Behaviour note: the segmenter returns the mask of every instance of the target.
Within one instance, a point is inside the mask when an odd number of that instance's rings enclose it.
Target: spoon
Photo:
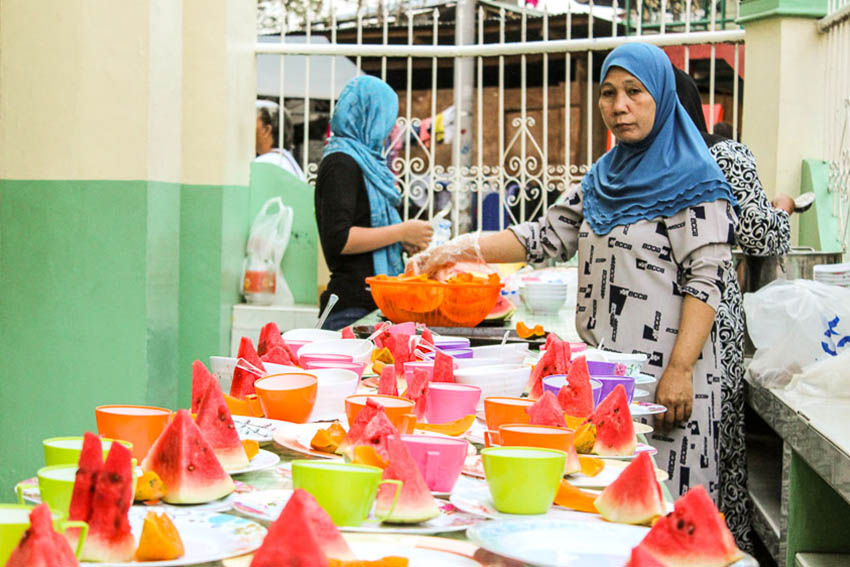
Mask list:
[[[331,294],[329,298],[325,308],[321,314],[314,328],[318,329],[322,328],[323,325],[339,298],[336,294]]]

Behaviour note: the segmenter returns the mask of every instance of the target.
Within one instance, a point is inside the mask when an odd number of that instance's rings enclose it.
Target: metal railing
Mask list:
[[[667,29],[663,22],[654,31],[638,27],[626,36],[626,13],[615,0],[610,7],[570,2],[565,13],[553,14],[490,0],[479,0],[474,11],[473,43],[456,46],[454,13],[462,14],[459,1],[398,13],[361,11],[343,21],[333,9],[317,18],[307,10],[300,27],[280,30],[280,43],[257,43],[257,55],[306,56],[306,76],[295,77],[308,85],[303,98],[303,128],[299,157],[309,182],[315,182],[320,154],[310,150],[311,99],[309,88],[311,66],[329,59],[331,90],[336,92],[334,56],[344,56],[356,62],[357,70],[381,76],[399,93],[400,115],[386,153],[403,197],[403,218],[429,218],[450,206],[454,235],[475,229],[500,229],[510,224],[538,218],[572,183],[579,182],[592,162],[607,150],[609,137],[596,108],[598,73],[606,52],[623,43],[643,41],[671,50],[702,86],[710,107],[721,101],[737,138],[739,118],[743,29],[719,25],[713,1],[706,26],[696,32],[687,20],[683,29]],[[450,106],[455,118],[439,143],[438,119],[447,119]],[[281,57],[281,94],[286,80],[285,57]],[[690,57],[695,45],[706,54],[698,61]],[[718,65],[717,48],[729,54]],[[307,36],[296,43],[286,39],[294,34]],[[318,34],[328,39],[323,43],[310,42]],[[639,14],[644,0],[636,0]],[[707,119],[712,129],[714,112]],[[459,64],[472,59],[472,66]]]
[[[827,15],[817,22],[818,30],[826,36],[827,52],[825,66],[827,76],[825,94],[826,127],[825,150],[826,159],[829,163],[829,189],[833,194],[833,212],[838,219],[839,239],[843,244],[845,255],[850,248],[850,0],[829,0]]]

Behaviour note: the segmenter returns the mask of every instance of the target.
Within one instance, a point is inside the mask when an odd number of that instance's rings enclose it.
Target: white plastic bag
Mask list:
[[[836,356],[824,359],[807,366],[801,373],[794,375],[787,389],[804,395],[828,398],[850,398],[850,373],[848,369],[850,365],[850,347]]]
[[[258,304],[290,305],[294,303],[294,298],[282,274],[280,265],[290,237],[294,212],[292,208],[284,205],[280,196],[267,201],[257,215],[251,227],[242,274],[243,292],[248,302]]]
[[[750,373],[757,382],[766,387],[782,387],[789,383],[793,375],[801,372],[803,368],[813,363],[836,355],[846,349],[850,350],[850,290],[809,280],[778,280],[756,292],[744,294],[744,307],[746,315],[748,332],[757,350],[749,368]]]

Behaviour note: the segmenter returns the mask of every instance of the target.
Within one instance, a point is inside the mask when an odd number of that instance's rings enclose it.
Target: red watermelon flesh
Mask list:
[[[426,341],[429,345],[434,345],[434,338],[432,332],[426,327],[422,332],[422,340]]]
[[[407,384],[407,388],[403,396],[415,403],[414,410],[418,421],[423,421],[425,416],[429,377],[429,373],[427,368],[415,367],[413,370],[413,375]]]
[[[226,470],[237,470],[246,468],[249,463],[247,456],[218,383],[213,382],[208,385],[207,392],[203,398],[196,419],[196,423],[204,438],[209,444],[222,466]]]
[[[542,379],[547,376],[558,374],[568,374],[569,369],[570,353],[569,343],[560,340],[551,332],[547,340],[548,345],[544,354],[536,365],[531,373],[528,384],[526,388],[529,392],[529,396],[533,399],[539,399],[543,393],[543,388]],[[551,336],[551,342],[548,341]]]
[[[396,379],[394,366],[386,365],[382,369],[379,379],[378,392],[379,395],[383,395],[398,396],[397,379]]]
[[[549,333],[548,335],[547,333],[546,341],[544,345],[544,350],[549,350],[551,345],[557,341],[561,341],[557,334],[553,333]]]
[[[110,562],[123,562],[131,560],[137,547],[131,531],[128,515],[133,501],[133,469],[130,450],[120,443],[112,443],[106,460],[97,477],[90,515],[88,519],[89,531],[83,546],[81,557],[87,561]]]
[[[85,432],[83,444],[76,474],[69,512],[69,520],[78,521],[88,521],[91,514],[94,492],[98,474],[103,469],[103,453],[101,440],[98,436],[90,432]],[[79,529],[69,530],[68,534],[74,542],[79,532]]]
[[[396,490],[396,486],[391,484],[384,484],[380,486],[375,505],[375,514],[379,517],[383,517],[389,514],[384,521],[390,523],[411,524],[424,522],[438,516],[440,512],[435,499],[428,487],[416,463],[399,435],[393,434],[386,437],[389,464],[384,470],[382,478],[402,481],[401,492],[394,509],[390,513]]]
[[[595,501],[595,506],[607,521],[630,524],[648,524],[656,517],[666,513],[661,487],[656,477],[654,465],[648,453],[644,452],[638,455],[621,473],[615,481],[609,485]]]
[[[453,371],[454,371],[454,361],[452,357],[441,351],[437,350],[435,354],[433,372],[433,382],[455,382]]]
[[[386,421],[392,424],[386,414],[383,406],[373,398],[367,398],[365,406],[357,415],[354,421],[349,428],[345,438],[337,449],[337,453],[342,454],[350,453],[356,445],[361,444],[364,437],[364,431],[368,425],[378,414],[382,414]]]
[[[566,427],[566,423],[564,417],[564,413],[560,405],[556,396],[551,392],[547,390],[543,394],[537,401],[525,410],[529,415],[529,423],[533,425],[541,425],[559,427]]]
[[[345,326],[341,331],[341,338],[344,339],[355,339],[356,337],[351,326]]]
[[[570,416],[585,418],[591,416],[594,408],[592,387],[585,357],[581,356],[572,363],[566,378],[567,384],[562,387],[558,394],[558,400],[565,413]]]
[[[596,426],[596,439],[593,448],[593,452],[599,455],[632,455],[636,449],[637,441],[635,432],[624,387],[618,384],[613,391],[600,402],[591,419],[592,423]]]
[[[284,343],[280,331],[275,322],[270,322],[262,327],[259,338],[257,348],[257,354],[262,357],[265,354],[275,346],[283,346]]]
[[[578,455],[574,445],[570,443],[567,453],[567,458],[565,464],[564,475],[573,474],[581,472],[581,462]]]
[[[393,341],[388,341],[392,346],[390,349],[394,359],[395,370],[397,375],[403,375],[404,371],[403,364],[406,362],[413,361],[414,359],[409,347],[409,343],[410,335],[404,334],[398,334],[393,336],[392,337]]]
[[[267,535],[259,549],[255,552],[250,567],[301,566],[305,567],[324,566],[328,565],[328,558],[349,560],[354,559],[354,555],[327,513],[309,492],[296,488],[277,520],[269,526]]]
[[[261,361],[273,364],[278,364],[290,366],[298,366],[297,360],[292,360],[289,353],[289,350],[283,346],[275,345],[264,354],[261,357]]]
[[[202,399],[207,390],[209,382],[215,382],[215,379],[201,360],[195,360],[192,365],[192,392],[191,413],[197,414]]]
[[[233,481],[224,470],[215,455],[214,451],[186,410],[179,410],[176,416],[157,439],[141,465],[143,470],[156,472],[165,485],[167,493],[163,500],[168,503],[187,504],[206,503],[223,497],[231,493],[234,489]]]
[[[664,565],[654,558],[650,553],[640,546],[633,548],[627,567],[664,567]]]
[[[239,361],[234,371],[233,379],[230,392],[231,396],[244,400],[247,395],[255,393],[254,387],[254,383],[260,376],[250,370],[241,367],[242,361]],[[265,369],[256,351],[250,338],[242,337],[238,353],[238,359],[244,359],[248,367],[261,371],[264,375]]]
[[[719,511],[703,486],[698,484],[675,502],[673,512],[661,518],[651,529],[638,546],[647,552],[665,567],[693,566],[708,567],[724,567],[740,559],[742,554],[735,544],[734,538]]]
[[[30,514],[30,526],[26,531],[6,563],[6,567],[75,567],[79,564],[68,542],[64,537],[54,531],[52,523],[52,515],[47,504],[43,503],[35,507]]]

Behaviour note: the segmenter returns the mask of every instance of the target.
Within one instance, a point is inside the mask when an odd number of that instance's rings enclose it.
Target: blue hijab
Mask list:
[[[372,227],[381,227],[400,223],[401,219],[396,207],[401,203],[401,195],[395,187],[395,178],[382,154],[385,139],[390,134],[398,113],[398,96],[386,83],[375,77],[364,75],[352,79],[344,88],[337,103],[331,121],[331,137],[323,153],[323,158],[333,153],[342,152],[352,157],[358,164],[363,174],[369,202]],[[396,243],[373,251],[373,262],[375,274],[399,275],[403,270],[400,243]]]
[[[701,136],[677,97],[675,77],[669,60],[662,50],[650,44],[633,43],[623,45],[612,51],[604,61],[601,74],[603,81],[611,67],[619,67],[633,75],[644,85],[656,103],[655,120],[651,131],[645,139],[633,144],[620,142],[596,162],[582,181],[584,215],[595,234],[604,236],[617,226],[660,217],[669,217],[692,205],[722,199],[737,205],[726,179],[709,152]]]

